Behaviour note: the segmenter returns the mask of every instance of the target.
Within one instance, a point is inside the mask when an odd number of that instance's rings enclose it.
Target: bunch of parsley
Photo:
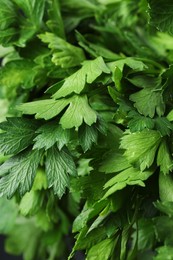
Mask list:
[[[149,259],[162,260],[173,259],[173,179],[172,175],[173,165],[173,8],[172,0],[23,0],[0,0],[0,55],[1,59],[0,80],[0,233],[6,235],[5,251],[15,255],[23,255],[24,260],[34,260],[79,259],[79,252],[86,260],[122,260]]]

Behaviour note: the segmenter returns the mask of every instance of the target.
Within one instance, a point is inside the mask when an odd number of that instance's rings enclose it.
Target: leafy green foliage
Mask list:
[[[102,74],[102,72],[107,73],[109,73],[109,69],[106,66],[102,58],[103,57],[98,57],[98,58],[92,61],[84,61],[83,64],[82,68],[67,78],[62,86],[53,96],[53,97],[57,99],[58,98],[64,97],[74,92],[79,95],[84,88],[86,83],[92,83],[96,78]]]
[[[68,106],[67,110],[61,118],[60,123],[64,129],[65,128],[79,127],[82,124],[83,120],[86,124],[91,125],[96,122],[97,116],[96,112],[88,105],[87,95],[79,96],[76,95],[72,97],[67,99],[61,99],[57,100],[51,99],[47,100],[35,101],[30,103],[22,104],[19,108],[19,110],[23,111],[23,113],[28,114],[36,114],[36,118],[42,118],[46,120],[50,119],[58,115],[64,108]]]
[[[65,188],[69,186],[69,175],[75,176],[76,174],[76,170],[74,162],[72,158],[68,153],[66,150],[63,150],[59,151],[56,146],[51,148],[50,148],[47,153],[46,164],[46,170],[48,182],[48,187],[53,187],[54,191],[54,193],[58,195],[60,199],[65,192]]]
[[[139,259],[172,259],[173,195],[173,180],[172,176],[173,166],[173,105],[173,44],[172,15],[173,5],[170,0],[79,0],[0,0],[0,123],[0,197],[0,233],[6,235],[5,250],[11,254],[22,255],[24,260],[43,260],[76,259],[78,250],[82,257],[89,260],[100,259],[114,260]]]
[[[28,120],[23,118],[17,117],[19,118],[7,118],[7,121],[0,124],[0,128],[5,132],[0,133],[0,152],[6,154],[15,154],[22,151],[23,150],[29,146],[30,146],[35,136],[35,130],[36,130],[38,126],[36,121]]]
[[[17,189],[19,189],[19,194],[23,195],[28,191],[31,189],[36,172],[37,169],[41,159],[42,152],[36,151],[26,151],[12,157],[3,164],[0,167],[1,174],[2,178],[0,180],[0,185],[1,189],[0,192],[1,196],[6,194],[9,199],[13,196]]]
[[[148,0],[150,8],[149,10],[150,12],[151,20],[151,24],[157,27],[159,30],[168,32],[172,34],[173,33],[172,28],[172,20],[173,6],[172,1],[168,0],[165,1],[161,0],[158,1],[154,0]]]
[[[52,62],[56,64],[54,65],[60,66],[63,68],[67,68],[74,67],[80,64],[85,58],[83,51],[83,50],[68,43],[64,40],[59,37],[56,36],[52,33],[48,33],[48,32],[42,35],[39,35],[39,37],[44,43],[48,43],[48,47],[52,50]]]
[[[161,136],[160,136],[159,132],[152,130],[142,130],[144,131],[133,133],[128,133],[128,132],[122,137],[121,144],[121,148],[125,149],[126,150],[124,154],[131,163],[138,163],[140,167],[141,171],[142,170],[151,166],[154,160],[156,151],[161,140]]]
[[[34,140],[35,143],[34,144],[33,149],[40,149],[44,148],[46,150],[50,148],[51,148],[56,142],[60,151],[64,145],[68,144],[68,143],[70,140],[70,132],[71,131],[62,129],[62,127],[55,122],[50,122],[50,123],[42,125],[40,128],[38,128],[36,132],[38,133],[37,137]]]

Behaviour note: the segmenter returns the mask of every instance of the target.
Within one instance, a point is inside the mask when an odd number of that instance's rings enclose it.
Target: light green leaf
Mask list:
[[[5,122],[0,123],[0,129],[1,129],[6,132],[4,132],[0,133],[0,152],[6,155],[13,154],[17,153],[23,150],[32,144],[34,137],[36,136],[35,131],[38,127],[38,125],[36,121],[27,119],[14,117],[15,118],[7,118],[7,121]]]
[[[19,218],[18,221],[11,231],[6,241],[5,242],[5,250],[10,254],[17,255],[21,255],[23,252],[23,256],[25,260],[32,260],[37,254],[37,250],[38,242],[40,241],[41,237],[41,233],[40,229],[36,226],[33,219]]]
[[[90,126],[94,123],[96,123],[97,117],[97,115],[95,111],[90,107],[88,103],[87,96],[85,95],[81,96],[77,96],[77,95],[69,99],[70,100],[70,104],[63,116],[61,117],[60,122],[63,128],[67,128],[78,127],[83,123],[83,121],[88,125]]]
[[[171,123],[173,120],[173,110],[171,110],[166,117]]]
[[[46,172],[48,183],[48,188],[53,187],[54,193],[55,195],[56,193],[60,199],[65,192],[65,188],[69,186],[69,177],[70,175],[75,176],[76,174],[76,169],[72,156],[69,154],[67,150],[63,149],[60,152],[56,146],[54,146],[48,150],[46,160]]]
[[[25,103],[19,106],[18,105],[18,110],[23,112],[25,114],[36,114],[35,118],[42,118],[46,120],[50,119],[54,117],[60,113],[68,104],[68,99],[62,99],[58,100],[50,99],[45,99],[47,100],[42,100]]]
[[[48,44],[48,46],[52,51],[52,62],[57,66],[59,66],[63,68],[69,68],[74,67],[78,65],[86,58],[82,49],[71,44],[59,37],[52,33],[46,32],[46,33],[39,35],[39,37],[42,41],[43,42]]]
[[[84,122],[89,125],[91,125],[96,122],[97,118],[97,115],[95,111],[90,107],[88,103],[87,97],[86,95],[80,96],[75,95],[68,99],[63,98],[58,100],[50,99],[31,102],[25,103],[19,106],[18,105],[18,110],[22,111],[25,114],[36,114],[35,118],[43,118],[46,120],[50,119],[56,116],[68,105],[69,105],[63,116],[61,117],[60,122],[63,128],[67,128],[78,127]]]
[[[135,71],[143,71],[148,68],[147,67],[143,62],[136,59],[132,57],[128,57],[128,58],[119,59],[119,60],[113,62],[107,63],[107,65],[113,73],[114,73],[118,66],[118,69],[122,72],[125,65],[126,65]],[[118,72],[118,77],[120,80],[120,75],[121,75],[119,71]]]
[[[18,60],[12,61],[8,63],[3,67],[1,67],[0,72],[0,84],[3,89],[4,94],[8,97],[15,95],[17,88],[22,87],[20,88],[28,89],[34,87],[35,85],[34,79],[35,79],[37,72],[38,71],[34,70],[33,69],[35,65],[34,62],[26,59],[24,60],[20,59],[22,60]]]
[[[143,181],[144,181],[149,178],[152,174],[154,172],[150,171],[144,171],[142,172],[135,168],[131,167],[124,170],[112,178],[104,185],[104,189],[108,189],[106,193],[103,198],[104,199],[106,198],[117,191],[122,189],[126,187],[128,185],[137,185],[142,186],[144,187],[145,185]]]
[[[39,190],[47,189],[47,180],[45,172],[46,171],[41,168],[38,168],[37,172],[36,173],[36,174],[32,188],[32,190],[36,191]]]
[[[163,140],[160,145],[158,152],[157,159],[157,165],[160,166],[160,171],[164,173],[162,174],[166,174],[170,172],[173,168],[173,161],[167,144],[165,140]]]
[[[41,193],[40,192],[31,190],[31,191],[26,193],[22,198],[19,207],[20,213],[24,216],[36,214],[39,209],[40,209],[41,205],[43,202],[43,198]]]
[[[127,158],[127,159],[130,163],[134,163],[139,165],[142,171],[146,168],[150,167],[152,164],[154,160],[157,149],[161,140],[161,136],[160,136],[159,132],[152,130],[144,130],[141,132],[132,133],[127,132],[125,133],[127,134],[122,137],[120,148],[125,149],[125,153],[124,154]]]
[[[35,144],[34,143],[33,149],[40,149],[44,148],[46,150],[48,149],[56,143],[57,143],[59,150],[70,141],[70,130],[66,129],[62,129],[62,127],[55,122],[50,122],[40,127],[40,128],[35,132],[39,134],[37,136],[34,140]]]
[[[0,225],[0,232],[1,234],[5,234],[9,233],[14,226],[15,224],[16,218],[18,213],[18,209],[16,204],[14,200],[7,200],[7,199],[3,197],[1,198],[0,199],[0,208],[1,212]]]
[[[57,99],[63,97],[64,97],[74,92],[74,93],[79,94],[84,88],[86,83],[90,84],[104,72],[105,73],[110,73],[110,71],[106,65],[102,57],[99,57],[94,60],[92,60],[84,61],[83,64],[82,68],[67,78],[66,78],[64,83],[60,89],[52,96]]]
[[[22,196],[28,191],[31,189],[36,173],[42,154],[42,152],[38,151],[25,151],[18,155],[12,157],[5,162],[5,163],[0,166],[0,173],[2,177],[0,180],[0,196],[6,195],[9,199],[13,196],[17,189],[18,189],[21,196]]]
[[[114,247],[114,239],[106,239],[102,241],[92,247],[88,252],[86,260],[109,260]]]
[[[173,247],[165,245],[163,246],[162,246],[156,249],[157,250],[157,254],[158,255],[154,256],[153,260],[164,260],[162,259],[167,260],[172,260],[173,258],[172,259],[173,253]]]

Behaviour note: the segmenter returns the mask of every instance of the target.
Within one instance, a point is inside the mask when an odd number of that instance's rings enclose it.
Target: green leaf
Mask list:
[[[115,72],[118,73],[118,80],[122,79],[121,78],[120,70],[122,72],[124,68],[125,65],[127,65],[127,66],[135,71],[142,71],[146,69],[147,69],[147,67],[143,62],[136,59],[132,57],[126,57],[128,58],[124,58],[113,62],[111,62],[107,64],[111,71],[114,73],[117,68],[117,66],[119,70]]]
[[[80,96],[75,95],[70,98],[66,99],[65,98],[57,100],[51,99],[37,101],[25,103],[19,106],[18,105],[18,110],[22,111],[25,114],[36,114],[35,118],[43,118],[46,120],[50,119],[56,116],[68,105],[69,105],[67,109],[63,115],[60,120],[60,124],[61,124],[63,128],[67,128],[78,127],[84,122],[89,125],[91,125],[96,122],[97,118],[97,115],[95,111],[90,107],[88,103],[87,97],[86,95]]]
[[[144,130],[141,132],[132,133],[127,132],[125,133],[127,134],[122,137],[121,144],[121,148],[126,150],[124,154],[127,158],[130,163],[134,163],[139,165],[142,171],[146,168],[150,167],[152,164],[154,160],[157,149],[161,140],[161,136],[160,136],[159,132],[152,130]]]
[[[63,21],[60,8],[59,0],[52,0],[50,3],[50,9],[48,10],[50,21],[49,19],[46,23],[49,29],[58,36],[64,39],[65,39],[65,34]]]
[[[17,17],[17,15],[15,7],[12,1],[8,0],[1,0],[0,5],[1,3],[0,16],[0,30],[3,30],[7,28],[12,25],[15,21]]]
[[[118,172],[126,169],[130,167],[131,166],[127,160],[125,156],[124,156],[120,153],[117,151],[110,151],[110,152],[105,154],[103,158],[103,161],[100,166],[99,171],[103,172],[108,173]]]
[[[39,209],[40,209],[41,205],[43,202],[43,197],[41,193],[40,192],[31,190],[31,191],[26,193],[22,198],[19,207],[20,213],[24,216],[30,216],[36,214]]]
[[[164,216],[159,216],[161,217],[157,217],[154,221],[155,226],[156,234],[158,238],[158,241],[164,241],[165,245],[172,246],[173,242],[173,236],[171,230],[172,232],[173,224],[173,219],[172,217]]]
[[[48,182],[48,188],[53,187],[54,193],[55,195],[56,193],[60,199],[65,192],[66,187],[69,187],[69,177],[70,175],[75,176],[76,174],[76,168],[73,159],[69,153],[64,149],[63,148],[60,152],[56,146],[54,146],[47,151],[46,164],[46,171]]]
[[[1,198],[0,199],[0,207],[1,211],[0,226],[0,233],[2,234],[6,234],[10,232],[14,226],[15,224],[16,219],[18,212],[18,208],[17,210],[16,204],[14,200],[7,200],[7,199],[3,197]]]
[[[34,143],[33,149],[40,149],[44,148],[46,150],[48,149],[56,143],[57,143],[59,150],[61,150],[64,145],[68,144],[68,143],[70,140],[70,130],[66,129],[62,129],[62,127],[55,122],[50,122],[40,127],[36,132],[38,134],[36,138],[34,139],[35,145]]]
[[[154,256],[153,260],[164,260],[162,259],[167,260],[171,260],[173,255],[173,247],[165,245],[163,246],[162,246],[156,249],[157,250],[157,254],[158,255]]]
[[[136,107],[139,113],[143,114],[144,116],[148,116],[152,118],[154,117],[155,113],[156,113],[160,116],[162,116],[164,114],[165,110],[165,105],[163,100],[162,91],[161,89],[151,88],[147,87],[131,95],[130,96],[130,100],[134,102],[134,107]]]
[[[160,171],[164,174],[168,174],[173,168],[173,161],[167,144],[165,140],[163,140],[163,143],[162,141],[158,150],[157,161],[157,165],[160,166]]]
[[[117,191],[120,190],[124,189],[127,185],[138,185],[144,187],[145,185],[143,181],[147,180],[152,174],[153,173],[150,169],[150,171],[144,171],[142,172],[135,168],[131,167],[124,170],[112,178],[104,185],[104,189],[108,189],[103,198],[104,199],[106,198]]]
[[[138,250],[141,250],[152,249],[153,245],[155,241],[155,232],[153,222],[151,219],[143,218],[138,221],[138,227],[137,233],[138,231]]]
[[[30,114],[28,115],[36,114],[35,118],[38,119],[38,118],[42,118],[46,120],[50,119],[54,117],[60,113],[68,104],[68,99],[62,99],[58,100],[50,99],[44,99],[46,100],[42,100],[25,103],[19,106],[18,105],[18,110],[21,111],[25,114]]]
[[[173,110],[171,110],[166,117],[171,123],[173,120]]]
[[[114,248],[114,240],[112,239],[106,239],[102,241],[93,246],[88,252],[87,256],[87,260],[101,260],[105,259],[106,260],[110,259],[110,256]]]
[[[21,87],[25,89],[29,89],[35,86],[34,78],[35,79],[37,72],[38,71],[33,70],[34,66],[35,66],[34,62],[26,59],[24,60],[20,59],[22,60],[18,60],[12,61],[8,63],[3,67],[1,67],[0,72],[0,84],[2,88],[3,86],[3,91],[5,96],[10,97],[14,95],[12,93],[16,94],[16,92],[17,88]]]
[[[79,160],[78,163],[79,164],[77,168],[78,176],[84,176],[90,174],[90,173],[93,169],[94,168],[90,166],[90,161],[93,159],[87,159],[83,158]]]
[[[5,243],[5,250],[10,254],[17,255],[21,255],[23,252],[24,259],[29,260],[34,259],[34,258],[37,254],[37,245],[41,238],[41,232],[35,224],[33,219],[27,220],[29,219],[26,219],[20,218],[14,227],[11,231]]]
[[[33,28],[36,28],[41,26],[42,22],[42,20],[44,12],[45,0],[39,0],[41,1],[33,0],[13,0],[14,4],[15,2],[17,6],[22,9],[24,13],[28,18],[30,23],[32,24]]]
[[[5,195],[9,198],[13,196],[17,189],[18,189],[21,196],[22,196],[28,191],[31,189],[36,173],[36,171],[40,162],[42,154],[42,152],[38,151],[26,151],[12,157],[5,162],[5,163],[0,166],[0,173],[2,177],[1,176],[0,183],[0,196]]]
[[[159,131],[162,136],[166,136],[167,134],[169,137],[173,129],[173,124],[169,122],[167,118],[165,117],[157,117],[155,120],[155,126],[158,131]]]
[[[66,78],[64,83],[60,89],[52,96],[57,99],[63,97],[64,97],[72,93],[80,94],[81,92],[84,88],[86,84],[86,83],[90,84],[104,72],[105,73],[110,73],[110,71],[106,65],[102,57],[99,57],[94,60],[92,60],[84,61],[83,64],[82,68],[67,78]]]
[[[136,132],[141,131],[145,129],[153,129],[155,124],[154,125],[154,120],[150,119],[152,118],[142,116],[140,115],[135,115],[134,118],[129,121],[128,125],[131,132]]]
[[[169,174],[164,175],[163,172],[160,172],[159,177],[159,192],[160,200],[164,202],[169,201],[169,202],[173,202],[173,178],[171,173]]]
[[[150,21],[151,24],[161,31],[171,33],[169,34],[173,34],[173,30],[172,26],[173,20],[173,4],[171,0],[152,0],[148,0],[149,4],[149,13],[151,18]]]
[[[128,79],[132,84],[138,87],[143,88],[148,88],[148,87],[152,88],[160,83],[161,83],[161,78],[159,78],[147,75],[142,74],[140,75],[136,75],[133,77],[129,79],[128,77]]]
[[[173,201],[161,201],[163,202],[159,201],[156,201],[154,204],[155,207],[160,211],[164,213],[170,217],[173,217]]]
[[[82,125],[82,127],[81,125],[78,132],[79,142],[82,147],[84,152],[85,152],[90,149],[91,149],[93,143],[97,144],[98,132],[95,126]]]
[[[39,37],[42,41],[43,42],[48,44],[48,46],[52,51],[52,62],[57,66],[59,66],[63,68],[69,68],[74,67],[81,64],[80,63],[86,58],[82,49],[71,44],[59,37],[52,33],[46,32],[46,33],[39,35]]]
[[[60,124],[61,124],[63,128],[67,128],[78,127],[81,125],[82,125],[83,121],[88,125],[90,126],[94,123],[96,123],[97,117],[97,115],[95,111],[90,107],[88,103],[87,96],[85,95],[81,96],[77,96],[77,95],[69,99],[70,100],[70,104],[68,108],[60,120]]]
[[[7,121],[5,122],[0,123],[0,129],[1,129],[6,132],[4,132],[0,133],[0,152],[6,155],[13,154],[20,152],[32,144],[34,138],[36,134],[35,135],[35,131],[38,127],[38,123],[33,120],[32,120],[16,117],[13,118],[7,118]]]

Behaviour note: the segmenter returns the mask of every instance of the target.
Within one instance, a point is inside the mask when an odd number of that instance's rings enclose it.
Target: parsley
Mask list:
[[[109,260],[142,259],[172,259],[173,243],[172,231],[173,221],[173,180],[172,176],[173,166],[173,24],[173,5],[171,0],[56,0],[0,0],[0,174],[0,233],[6,236],[5,248],[7,252],[16,255],[22,255],[24,260],[51,259],[75,259],[78,250],[88,260],[101,259]]]

